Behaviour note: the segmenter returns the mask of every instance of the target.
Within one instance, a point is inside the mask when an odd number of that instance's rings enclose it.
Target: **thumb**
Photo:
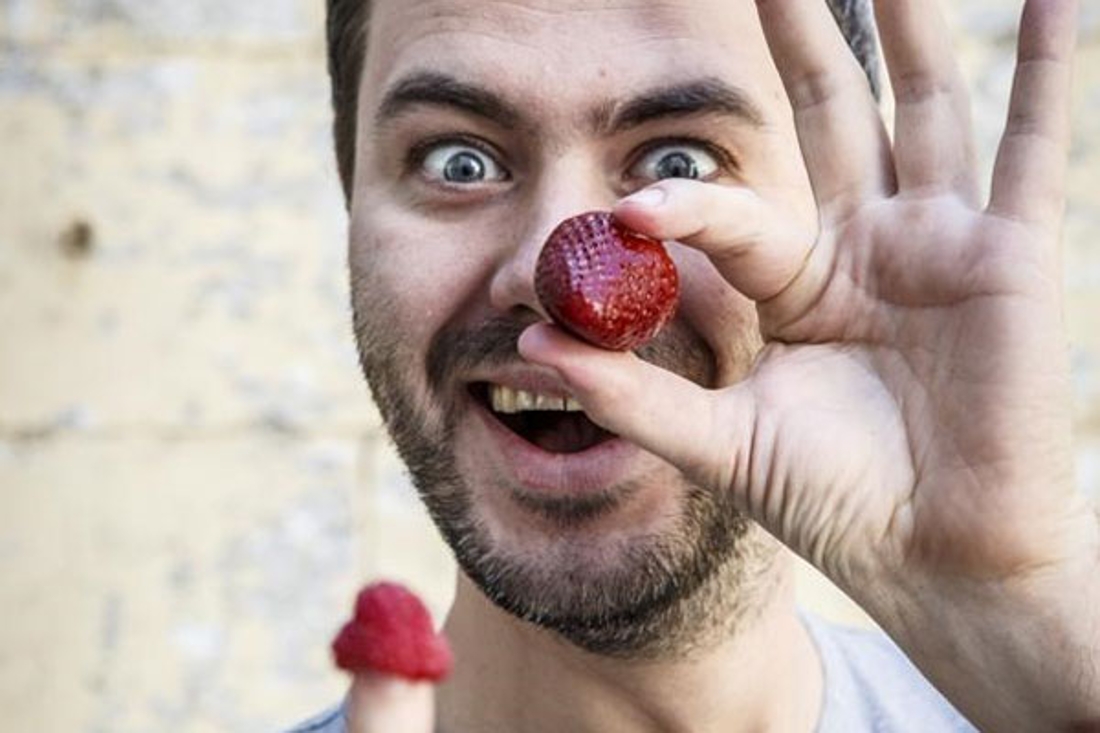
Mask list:
[[[751,441],[755,402],[747,382],[717,391],[704,388],[687,379],[646,361],[629,352],[613,352],[586,344],[549,324],[541,323],[529,327],[520,337],[518,348],[524,359],[554,369],[591,419],[602,427],[665,459],[703,485],[718,489],[731,489],[738,471],[747,463],[746,454]]]
[[[414,681],[382,673],[365,671],[356,673],[348,696],[347,707],[348,733],[432,733],[434,726],[434,684],[429,681]]]

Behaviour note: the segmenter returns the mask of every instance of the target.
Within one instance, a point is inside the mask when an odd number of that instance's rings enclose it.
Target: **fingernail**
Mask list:
[[[621,204],[645,207],[655,207],[661,205],[666,199],[666,192],[661,188],[652,187],[643,189],[623,199]]]

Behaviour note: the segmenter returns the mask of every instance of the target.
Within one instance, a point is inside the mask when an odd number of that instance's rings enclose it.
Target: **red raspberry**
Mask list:
[[[452,655],[445,636],[435,633],[429,612],[417,596],[399,584],[380,581],[365,588],[358,595],[353,619],[344,626],[333,641],[332,648],[336,665],[349,672],[373,671],[414,680],[439,681],[449,673],[452,665]]]
[[[540,302],[555,322],[574,334],[600,347],[622,351],[635,349],[653,337],[674,315],[679,294],[679,282],[676,268],[661,242],[627,229],[606,212],[595,211],[574,216],[562,222],[551,234],[540,253],[535,272],[535,289]]]

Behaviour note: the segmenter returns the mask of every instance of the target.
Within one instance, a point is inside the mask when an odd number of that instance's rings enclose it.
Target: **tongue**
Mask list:
[[[509,421],[509,426],[528,441],[549,452],[560,453],[576,453],[590,448],[612,436],[612,434],[597,426],[582,413],[552,412],[524,412],[514,417],[519,418],[516,422]]]

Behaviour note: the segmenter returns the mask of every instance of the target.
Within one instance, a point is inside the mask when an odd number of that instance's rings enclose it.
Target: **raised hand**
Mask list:
[[[1061,317],[1059,241],[1077,5],[1072,0],[1029,0],[1021,26],[1017,75],[988,203],[979,202],[966,95],[934,1],[884,0],[875,7],[897,107],[894,141],[886,134],[866,83],[820,0],[758,0],[759,14],[791,102],[819,213],[819,231],[801,231],[786,214],[751,191],[691,181],[666,180],[617,206],[616,216],[644,233],[698,247],[736,289],[757,302],[764,347],[751,374],[738,384],[711,392],[627,354],[602,353],[542,324],[523,334],[523,356],[557,369],[593,419],[664,457],[715,490],[734,491],[745,511],[836,580],[898,640],[937,685],[980,726],[1027,730],[1100,718],[1100,540],[1096,511],[1076,491],[1073,479],[1067,348]]]

